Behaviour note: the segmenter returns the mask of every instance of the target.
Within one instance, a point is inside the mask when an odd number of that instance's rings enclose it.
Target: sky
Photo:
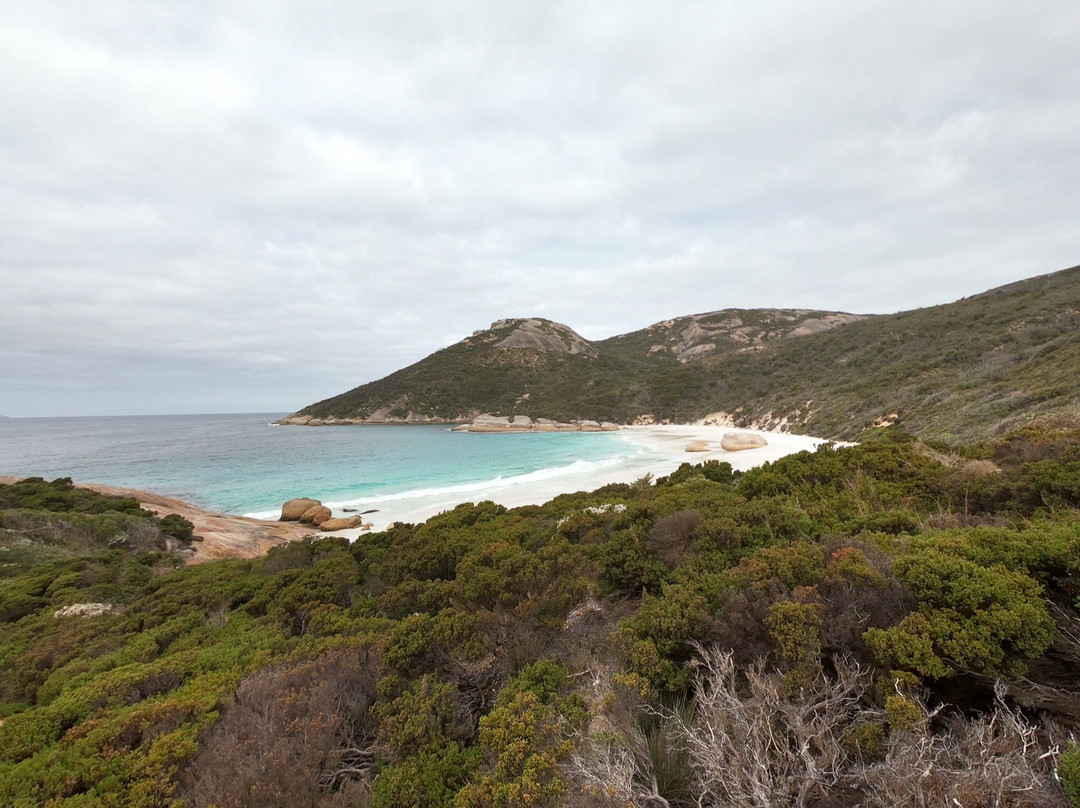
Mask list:
[[[625,333],[667,318],[730,307],[796,307],[879,314],[937,304],[1080,262],[1080,2],[806,0],[802,2],[615,2],[199,1],[175,3],[0,0],[0,415],[19,416],[290,411],[390,373],[503,317],[540,316],[563,322],[591,340]]]

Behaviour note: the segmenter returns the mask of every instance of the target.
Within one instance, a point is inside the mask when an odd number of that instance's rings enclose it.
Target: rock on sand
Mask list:
[[[709,451],[710,448],[708,442],[703,440],[694,440],[688,444],[685,450],[687,452],[704,452]]]
[[[305,511],[299,520],[302,523],[319,526],[332,517],[332,512],[330,508],[322,505],[315,505]]]
[[[722,448],[727,451],[740,451],[764,447],[768,445],[767,441],[759,435],[750,433],[740,432],[728,432],[723,437],[721,441]]]
[[[282,507],[282,511],[279,521],[299,521],[301,517],[311,508],[322,504],[320,501],[308,498],[297,498],[287,501]]]
[[[320,531],[329,532],[355,528],[362,526],[362,519],[358,516],[352,516],[343,518],[333,518],[325,520],[319,527]]]

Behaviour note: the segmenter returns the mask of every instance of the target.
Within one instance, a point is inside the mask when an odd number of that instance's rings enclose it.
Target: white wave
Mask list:
[[[482,492],[497,493],[516,486],[526,486],[553,480],[578,476],[592,476],[599,472],[616,468],[627,460],[627,456],[616,456],[596,461],[577,460],[567,465],[546,468],[505,478],[500,476],[480,481],[444,486],[411,489],[372,496],[325,502],[326,506],[332,509],[354,508],[428,498],[447,498],[459,502],[473,499],[475,494]],[[267,519],[277,519],[279,510],[244,514],[250,518]]]

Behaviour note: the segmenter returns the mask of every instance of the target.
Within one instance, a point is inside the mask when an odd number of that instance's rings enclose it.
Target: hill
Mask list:
[[[1076,407],[1075,379],[1080,368],[1080,266],[1003,287],[952,303],[885,316],[785,309],[723,310],[668,320],[631,333],[591,343],[566,326],[539,318],[503,320],[398,372],[300,410],[297,416],[332,422],[453,422],[470,420],[480,413],[620,422],[685,422],[710,419],[742,426],[803,430],[828,437],[851,438],[872,427],[901,423],[910,431],[944,439],[993,436],[1032,416]]]

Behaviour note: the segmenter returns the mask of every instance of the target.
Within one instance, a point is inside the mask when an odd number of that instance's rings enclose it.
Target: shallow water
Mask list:
[[[348,505],[371,507],[417,497],[462,501],[509,487],[588,480],[593,472],[610,471],[650,453],[648,449],[620,439],[619,433],[555,433],[483,434],[453,433],[444,425],[305,427],[271,426],[282,414],[260,414],[0,419],[0,475],[62,477],[154,491],[227,513],[275,516],[282,502],[296,496],[311,496],[339,508]]]

